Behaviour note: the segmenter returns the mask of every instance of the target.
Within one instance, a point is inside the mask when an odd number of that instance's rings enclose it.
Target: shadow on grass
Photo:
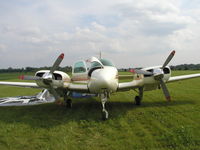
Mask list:
[[[88,121],[97,122],[102,122],[101,119],[101,104],[95,99],[85,99],[87,100],[81,99],[83,100],[77,100],[79,101],[74,100],[73,107],[72,109],[68,109],[63,106],[59,106],[54,104],[46,104],[34,106],[9,107],[0,107],[0,122],[9,123],[22,123],[27,124],[34,128],[50,128],[59,125],[65,124],[71,122],[79,122],[84,120]],[[134,102],[112,102],[112,101],[107,103],[107,109],[111,115],[110,116],[111,119],[117,118],[117,117],[125,115],[128,110],[137,109],[137,108],[154,107],[161,107],[181,105],[190,104],[194,104],[194,102],[185,100],[177,100],[179,101],[169,102],[146,102],[144,101],[141,106],[137,106],[132,103]]]

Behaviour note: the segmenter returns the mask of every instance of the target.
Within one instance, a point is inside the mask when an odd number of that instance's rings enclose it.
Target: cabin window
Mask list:
[[[84,63],[82,62],[84,61],[80,61],[80,62],[75,63],[74,67],[74,71],[72,72],[77,73],[83,73],[87,71]]]

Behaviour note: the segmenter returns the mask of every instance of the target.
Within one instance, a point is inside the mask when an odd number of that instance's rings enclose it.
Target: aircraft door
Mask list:
[[[87,71],[87,66],[85,62],[86,61],[80,61],[76,62],[73,66],[72,75],[72,80],[75,81],[83,81],[87,80],[88,76],[87,75],[88,69]]]

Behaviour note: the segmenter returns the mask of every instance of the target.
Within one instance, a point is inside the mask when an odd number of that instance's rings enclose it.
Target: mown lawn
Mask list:
[[[189,149],[196,150],[200,149],[200,78],[167,84],[169,88],[173,101],[171,102],[166,102],[161,90],[146,92],[141,106],[134,106],[133,99],[136,93],[133,91],[116,93],[112,95],[108,105],[108,109],[110,116],[109,120],[105,121],[101,121],[101,105],[98,98],[84,99],[73,99],[73,109],[67,109],[62,106],[58,106],[54,104],[46,104],[35,106],[11,107],[0,107],[0,150],[9,149],[29,150],[36,149],[48,149],[52,150],[59,149],[66,149],[70,150],[77,149],[100,150],[115,149],[119,150],[142,149],[176,149],[185,150]],[[0,97],[26,95],[31,95],[35,94],[40,90],[34,89],[16,87],[0,86]],[[0,74],[0,80],[9,81],[16,81],[18,74]],[[193,71],[175,71],[173,75],[197,73]]]

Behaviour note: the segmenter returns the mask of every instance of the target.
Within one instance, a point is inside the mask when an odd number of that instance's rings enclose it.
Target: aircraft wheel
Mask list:
[[[103,110],[102,113],[102,120],[104,120],[104,121],[108,119],[108,112],[105,110]]]
[[[135,96],[135,101],[136,105],[141,105],[141,100],[139,96]]]
[[[67,99],[66,102],[66,107],[68,108],[72,108],[72,100],[71,99]]]

